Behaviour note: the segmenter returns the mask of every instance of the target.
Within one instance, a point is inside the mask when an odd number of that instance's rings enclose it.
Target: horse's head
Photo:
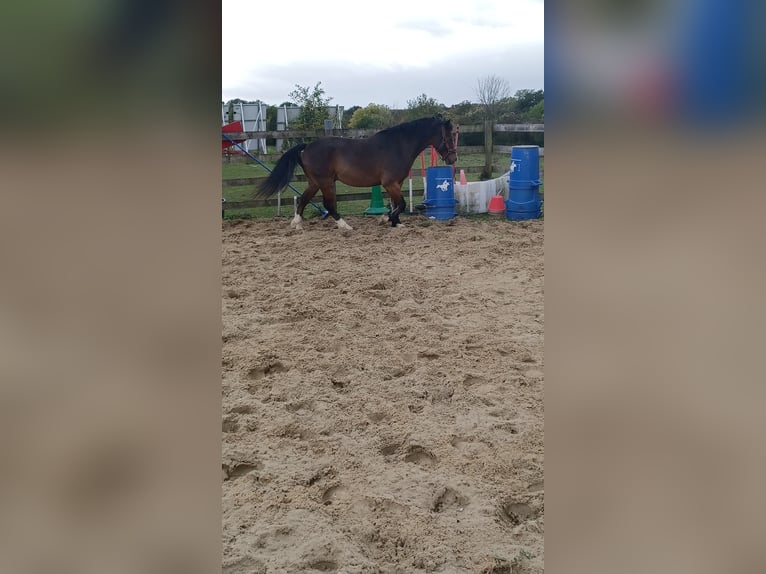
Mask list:
[[[456,143],[454,137],[452,127],[451,120],[438,118],[440,122],[440,142],[434,146],[444,162],[450,165],[454,164],[457,159]]]

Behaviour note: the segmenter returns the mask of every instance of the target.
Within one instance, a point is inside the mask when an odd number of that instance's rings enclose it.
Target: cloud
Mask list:
[[[437,39],[444,38],[442,37],[454,34],[455,28],[446,21],[430,19],[413,19],[396,23],[395,28],[426,33]]]
[[[307,63],[288,66],[265,66],[241,84],[224,87],[223,100],[238,97],[251,100],[259,99],[271,105],[277,105],[288,99],[288,93],[294,89],[294,85],[312,86],[321,81],[326,97],[333,97],[332,103],[348,108],[355,105],[364,106],[373,103],[402,108],[422,93],[448,106],[467,100],[476,102],[476,87],[479,79],[493,74],[507,81],[512,93],[520,89],[544,89],[543,53],[534,47],[519,47],[495,53],[490,52],[453,58],[422,68],[395,67],[389,70],[382,70],[364,66],[354,66],[338,63],[319,66]]]
[[[478,78],[493,74],[506,79],[512,89],[543,88],[543,4],[532,0],[515,0],[511,3],[497,0],[479,0],[467,6],[463,0],[442,0],[438,8],[405,0],[387,0],[386,9],[377,14],[374,21],[359,22],[357,9],[332,10],[327,4],[300,2],[301,19],[285,19],[284,9],[272,3],[257,4],[224,0],[224,12],[255,23],[251,40],[239,35],[224,35],[222,94],[224,100],[237,97],[277,104],[287,100],[295,85],[314,86],[319,80],[335,104],[347,106],[373,103],[406,105],[406,101],[424,93],[447,105],[473,99]]]

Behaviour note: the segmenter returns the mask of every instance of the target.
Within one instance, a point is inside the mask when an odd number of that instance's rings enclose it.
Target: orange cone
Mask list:
[[[488,207],[488,211],[489,215],[496,216],[500,216],[504,215],[505,211],[505,205],[504,201],[503,196],[499,195],[495,195],[490,199]]]
[[[464,169],[461,169],[460,172],[459,180],[461,185],[465,185],[467,184],[467,180],[465,174]]]

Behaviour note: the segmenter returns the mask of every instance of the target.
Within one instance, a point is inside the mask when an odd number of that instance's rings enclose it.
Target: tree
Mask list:
[[[406,122],[410,119],[410,114],[409,110],[395,109],[391,110],[392,115],[392,119],[393,125],[395,125]]]
[[[371,103],[364,108],[359,108],[354,112],[348,125],[351,129],[380,129],[390,127],[393,123],[393,117],[390,109],[386,106]]]
[[[523,115],[530,111],[536,105],[544,100],[544,94],[543,90],[537,90],[523,89],[516,92],[514,96],[518,112]]]
[[[523,123],[520,112],[518,110],[518,105],[516,99],[513,97],[507,97],[497,101],[496,111],[496,115],[493,120],[496,123]]]
[[[342,120],[342,124],[344,127],[348,127],[355,111],[362,108],[355,105],[350,108],[344,109]]]
[[[324,126],[324,121],[329,118],[328,105],[333,98],[324,97],[325,91],[321,87],[321,82],[318,82],[313,88],[305,87],[296,84],[296,90],[288,94],[301,109],[299,116],[291,122],[291,128],[307,130],[316,129],[322,129]]]
[[[452,106],[448,109],[448,113],[453,125],[462,125],[477,124],[481,123],[482,113],[479,105],[466,100]],[[460,134],[460,139],[461,145],[468,146],[479,146],[483,144],[484,135],[483,132],[469,133]]]
[[[544,100],[538,101],[538,103],[531,107],[527,113],[527,121],[531,123],[544,123]]]
[[[476,105],[466,100],[454,105],[449,108],[449,115],[453,123],[460,124],[476,123],[475,114],[474,112]]]
[[[408,100],[408,113],[407,115],[409,120],[432,116],[443,113],[447,109],[444,105],[429,97],[424,93],[413,100]]]
[[[510,97],[510,89],[507,81],[495,75],[491,75],[479,80],[477,87],[477,98],[483,111],[484,120],[496,121],[499,114],[501,101]]]

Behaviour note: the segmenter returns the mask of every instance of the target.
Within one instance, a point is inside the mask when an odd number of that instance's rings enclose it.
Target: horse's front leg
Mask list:
[[[389,220],[393,228],[402,225],[398,216],[406,210],[406,203],[401,193],[400,183],[393,183],[385,186],[391,200],[392,209],[389,215]]]
[[[401,223],[399,217],[400,214],[405,212],[406,208],[406,201],[401,197],[399,201],[396,205],[392,210],[390,219],[392,223],[392,227],[403,226],[405,225]]]

